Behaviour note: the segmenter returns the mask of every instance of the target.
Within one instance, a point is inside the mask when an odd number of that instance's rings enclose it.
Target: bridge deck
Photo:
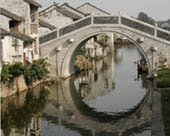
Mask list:
[[[166,42],[170,43],[170,32],[159,27],[155,25],[155,26],[148,24],[133,18],[124,15],[121,15],[117,16],[88,16],[79,20],[74,22],[71,24],[60,29],[57,29],[49,33],[44,35],[45,36],[40,37],[40,44],[42,44],[51,40],[61,37],[65,35],[81,29],[87,26],[96,25],[102,25],[101,28],[104,24],[105,26],[110,25],[118,25],[121,27],[125,27],[131,29],[133,29],[144,34],[149,35],[158,40],[162,40]]]

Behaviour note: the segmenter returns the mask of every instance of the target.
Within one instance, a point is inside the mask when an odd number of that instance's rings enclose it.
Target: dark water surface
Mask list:
[[[151,136],[151,93],[150,88],[145,76],[138,76],[137,74],[136,65],[133,63],[141,57],[135,46],[123,47],[118,49],[116,57],[109,56],[102,60],[94,62],[94,68],[89,72],[83,72],[78,75],[64,81],[58,85],[51,85],[48,95],[42,88],[38,91],[20,94],[20,96],[11,98],[2,102],[2,129],[6,136],[27,136],[33,133],[38,133],[42,136]]]

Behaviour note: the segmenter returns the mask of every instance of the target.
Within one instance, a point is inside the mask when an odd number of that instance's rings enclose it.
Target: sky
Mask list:
[[[170,0],[35,0],[38,2],[43,6],[41,10],[49,6],[55,2],[61,4],[65,2],[66,2],[70,5],[76,8],[77,7],[86,2],[88,2],[112,14],[116,13],[120,11],[126,12],[124,13],[127,14],[127,15],[137,17],[138,13],[142,11],[146,13],[151,17],[158,21],[161,21],[170,19]]]

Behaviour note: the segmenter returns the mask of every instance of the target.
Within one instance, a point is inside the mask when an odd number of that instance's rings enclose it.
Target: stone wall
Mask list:
[[[22,62],[23,60],[23,41],[20,40],[10,36],[7,36],[3,39],[2,40],[3,44],[2,49],[3,50],[2,54],[3,58],[2,56],[2,61],[6,63],[11,63],[15,61],[19,61]]]
[[[121,20],[123,25],[124,24],[125,25],[133,28],[139,30],[143,32],[145,32],[149,34],[154,35],[154,26],[152,27],[150,27],[141,23],[132,21],[132,20],[122,17]]]
[[[28,89],[27,85],[26,84],[23,76],[19,76],[21,77],[18,77],[15,79],[13,84],[12,87],[10,87],[6,84],[1,84],[1,92],[0,96],[1,98],[5,98],[9,96],[16,95],[14,94],[19,93]],[[40,82],[38,81],[36,82],[34,82],[33,85],[34,86],[38,85]]]
[[[9,21],[12,20],[7,17],[0,14],[0,28],[2,28],[8,31],[9,31]]]
[[[61,36],[68,33],[76,30],[91,24],[91,18],[89,18],[91,17],[87,18],[75,23],[61,29],[60,30],[60,36]]]
[[[30,16],[30,7],[29,3],[28,3],[23,0],[1,0],[1,1],[0,7],[4,8],[13,13],[26,19],[25,20],[25,21],[23,25],[26,27],[24,28],[28,28],[24,30],[25,32],[25,34],[30,35],[31,31],[30,30],[31,17]],[[6,28],[4,25],[7,25],[5,24],[2,25],[4,26],[1,27]],[[23,31],[22,29],[21,32]],[[2,21],[4,21],[3,19]],[[6,23],[8,24],[10,23]]]
[[[39,37],[40,37],[46,34],[51,32],[52,31],[48,28],[39,26]]]
[[[73,19],[64,15],[63,14],[59,12],[54,9],[51,9],[51,8],[47,10],[41,13],[41,11],[39,17],[41,18],[39,19],[49,23],[50,24],[51,24],[56,27],[59,28],[66,26],[72,23],[73,21]]]

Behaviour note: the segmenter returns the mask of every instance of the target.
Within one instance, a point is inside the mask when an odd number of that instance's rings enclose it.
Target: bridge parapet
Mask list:
[[[93,24],[98,25],[102,24],[103,25],[118,25],[123,26],[123,25],[132,29],[140,31],[150,35],[151,36],[168,41],[170,41],[170,32],[161,28],[159,28],[156,24],[155,26],[138,20],[128,16],[119,14],[121,15],[117,16],[119,15],[113,16],[112,15],[106,16],[88,16],[77,21],[76,21],[69,25],[60,29],[57,29],[41,37],[40,38],[40,44],[42,44],[49,41],[63,36],[69,33],[73,32],[77,30],[80,30],[85,27]]]
[[[65,27],[60,29],[59,31],[59,35],[61,36],[73,31],[78,30],[76,29],[80,29],[86,26],[91,24],[91,17],[87,17],[89,18],[86,18],[77,22],[74,23]]]
[[[40,37],[39,40],[40,44],[42,44],[48,41],[52,40],[59,37],[58,36],[57,30],[55,30],[47,34]]]

